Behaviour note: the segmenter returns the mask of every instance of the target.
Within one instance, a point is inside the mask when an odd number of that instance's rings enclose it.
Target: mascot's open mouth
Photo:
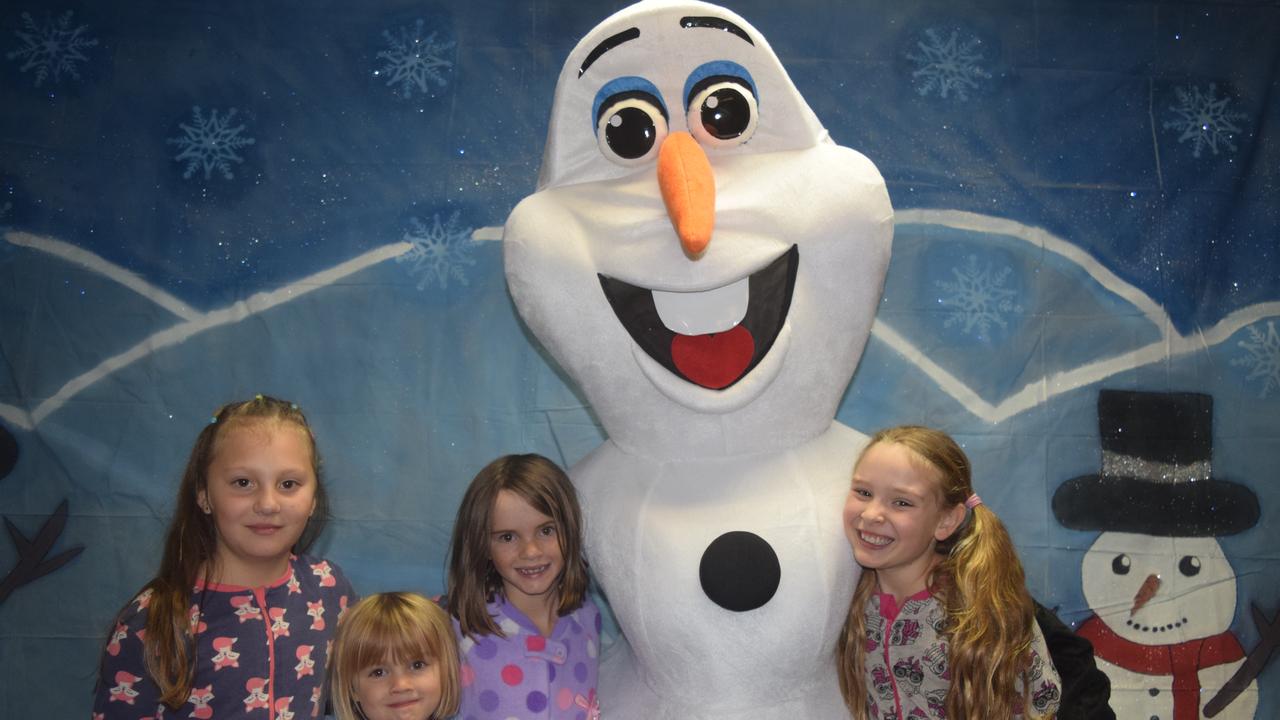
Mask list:
[[[676,376],[702,387],[718,390],[730,387],[744,377],[766,356],[784,325],[792,298],[798,266],[798,248],[794,246],[767,266],[746,277],[745,311],[737,323],[718,331],[684,335],[668,327],[659,311],[654,291],[598,274],[606,297],[620,322],[637,344],[652,358]],[[699,293],[661,293],[664,297],[732,294],[737,282],[723,288]]]

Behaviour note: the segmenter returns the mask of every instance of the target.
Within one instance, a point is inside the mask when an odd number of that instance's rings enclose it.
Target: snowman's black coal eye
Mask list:
[[[628,166],[642,164],[656,156],[658,148],[668,132],[667,116],[661,101],[651,93],[640,90],[630,90],[611,95],[601,102],[596,118],[597,139],[601,152],[609,159],[619,164]]]
[[[758,110],[754,96],[746,82],[738,78],[723,76],[712,76],[701,81],[694,86],[688,99],[688,124],[691,133],[703,146],[720,147],[735,146],[746,142],[754,132],[758,118]]]
[[[1182,557],[1179,563],[1179,570],[1185,577],[1192,577],[1198,574],[1201,570],[1202,566],[1198,557],[1189,555]]]
[[[1113,559],[1112,564],[1112,569],[1115,574],[1120,575],[1125,575],[1129,573],[1132,565],[1131,560],[1127,554],[1120,554]]]

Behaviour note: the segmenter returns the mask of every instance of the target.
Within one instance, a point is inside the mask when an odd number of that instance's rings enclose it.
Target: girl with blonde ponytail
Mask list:
[[[973,492],[969,460],[947,434],[917,425],[885,429],[873,436],[856,463],[843,517],[846,535],[863,570],[836,651],[841,694],[855,719],[909,718],[1009,720],[1016,718],[1052,718],[1061,698],[1058,677],[1034,617],[1034,603],[1026,589],[1023,571],[1010,537],[997,516]]]

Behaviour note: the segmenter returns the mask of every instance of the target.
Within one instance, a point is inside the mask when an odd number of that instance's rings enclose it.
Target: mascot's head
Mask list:
[[[682,459],[775,451],[811,438],[828,427],[869,335],[889,259],[893,214],[882,178],[867,157],[832,142],[758,31],[734,13],[702,2],[641,1],[605,20],[580,42],[567,59],[557,85],[538,191],[518,204],[507,221],[504,237],[506,272],[511,293],[525,322],[584,390],[613,441],[627,452]]]

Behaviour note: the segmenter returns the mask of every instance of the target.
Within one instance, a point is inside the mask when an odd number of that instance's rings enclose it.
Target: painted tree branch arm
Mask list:
[[[42,526],[33,539],[28,540],[16,526],[6,517],[4,523],[18,554],[18,563],[0,582],[0,603],[4,602],[14,590],[60,568],[82,552],[84,546],[76,546],[46,560],[46,556],[65,527],[68,513],[68,502],[63,500]]]
[[[1259,643],[1250,651],[1245,660],[1216,696],[1205,705],[1204,713],[1206,718],[1213,718],[1224,709],[1258,677],[1275,649],[1280,645],[1280,612],[1269,622],[1256,604],[1251,604],[1252,617],[1260,633]]]

